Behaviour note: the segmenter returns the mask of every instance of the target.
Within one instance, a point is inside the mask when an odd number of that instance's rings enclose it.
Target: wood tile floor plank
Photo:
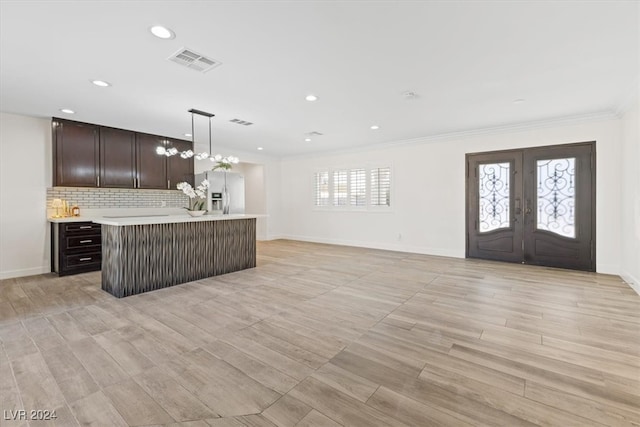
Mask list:
[[[158,426],[221,427],[498,425],[605,426],[640,427],[640,297],[616,276],[530,266],[282,240],[258,242],[258,267],[118,300],[100,289],[100,271],[61,278],[51,274],[0,281],[0,405],[10,410],[55,409],[61,414],[58,421],[38,423],[0,421],[3,426]]]

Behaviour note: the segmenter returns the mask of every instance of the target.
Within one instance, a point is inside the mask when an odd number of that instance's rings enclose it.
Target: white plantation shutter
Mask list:
[[[315,206],[329,206],[329,171],[323,171],[315,174],[315,185],[314,189],[315,193]]]
[[[378,210],[382,208],[391,206],[390,194],[391,188],[391,167],[382,167],[372,168],[359,167],[351,169],[344,168],[323,170],[315,173],[314,190],[314,206],[330,209],[334,207],[338,210],[350,210],[359,211],[373,209]]]
[[[350,200],[349,205],[354,206],[366,206],[366,173],[365,169],[350,169],[350,186],[349,190],[350,194]]]
[[[348,170],[337,170],[333,172],[333,194],[334,198],[333,202],[334,206],[346,206],[348,202]]]
[[[390,206],[390,189],[391,185],[390,176],[390,170],[389,166],[384,168],[377,168],[371,169],[371,181],[370,185],[371,191],[371,199],[370,201],[372,206]]]

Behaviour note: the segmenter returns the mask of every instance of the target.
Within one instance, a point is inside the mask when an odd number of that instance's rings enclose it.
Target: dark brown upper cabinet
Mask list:
[[[98,186],[99,154],[99,127],[94,125],[57,119],[53,119],[52,123],[53,129],[53,186],[62,186],[94,187]]]
[[[167,157],[156,153],[157,146],[166,146],[166,138],[152,135],[136,133],[136,149],[137,183],[137,188],[152,189],[168,189],[167,166]]]
[[[192,142],[96,125],[71,121],[53,117],[53,186],[159,189],[175,189],[178,182],[185,181],[193,185],[194,177],[194,158],[184,159],[177,155],[169,157],[156,154],[156,148],[161,145],[167,148],[176,147],[180,152],[193,148]]]
[[[175,189],[178,182],[186,182],[193,186],[194,184],[194,163],[193,158],[185,159],[181,158],[180,155],[175,155],[167,158],[168,182],[167,188],[171,189]],[[185,151],[193,148],[193,144],[188,141],[169,139],[168,141],[167,148],[175,147],[179,151]]]
[[[134,132],[119,129],[100,127],[100,187],[113,188],[136,188],[135,136]]]

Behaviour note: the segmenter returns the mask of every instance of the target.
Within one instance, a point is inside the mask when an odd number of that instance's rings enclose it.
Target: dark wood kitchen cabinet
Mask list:
[[[53,186],[156,189],[175,189],[178,182],[185,181],[193,185],[194,177],[194,158],[184,159],[177,155],[168,157],[156,154],[156,148],[161,145],[168,149],[174,147],[181,151],[193,149],[192,142],[96,125],[53,118]]]
[[[74,222],[72,223],[52,223],[52,239],[51,262],[52,272],[58,273],[59,276],[63,276],[92,271],[97,271],[101,269],[102,254],[101,249],[101,225],[90,222]]]
[[[111,128],[100,127],[100,187],[111,188],[136,188],[135,133],[130,131]]]
[[[168,189],[167,172],[167,157],[156,153],[157,146],[166,146],[166,138],[153,135],[136,133],[136,155],[137,177],[137,187],[145,189]]]
[[[178,182],[187,182],[193,186],[194,184],[194,165],[193,158],[185,159],[181,158],[178,154],[167,158],[167,169],[168,189],[175,189]],[[175,147],[179,151],[191,150],[193,146],[191,142],[182,140],[168,139],[167,148]]]
[[[53,186],[98,187],[99,153],[99,126],[58,119],[53,119],[52,123],[53,151]]]

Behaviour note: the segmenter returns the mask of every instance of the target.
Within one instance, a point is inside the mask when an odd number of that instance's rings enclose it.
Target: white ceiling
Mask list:
[[[638,1],[463,1],[384,2],[378,1],[247,1],[221,2],[155,1],[1,1],[0,6],[0,110],[39,117],[63,116],[71,119],[182,138],[192,125],[187,109],[194,108],[214,113],[213,126],[214,143],[249,152],[264,146],[264,154],[283,156],[346,149],[455,132],[615,111],[637,84],[639,5]],[[183,46],[224,63],[204,75],[165,60]],[[174,40],[155,39],[147,29],[154,24],[166,25],[177,34]],[[206,142],[205,119],[196,124],[196,142]],[[112,82],[111,88],[98,88],[89,82],[92,78]],[[305,133],[315,131],[326,134],[304,143]],[[230,123],[233,118],[254,122],[251,127]],[[420,97],[407,101],[404,91],[415,91]],[[78,113],[69,117],[58,111],[69,107]],[[320,98],[313,103],[304,100],[309,92]],[[381,127],[376,132],[369,129],[374,123]]]

